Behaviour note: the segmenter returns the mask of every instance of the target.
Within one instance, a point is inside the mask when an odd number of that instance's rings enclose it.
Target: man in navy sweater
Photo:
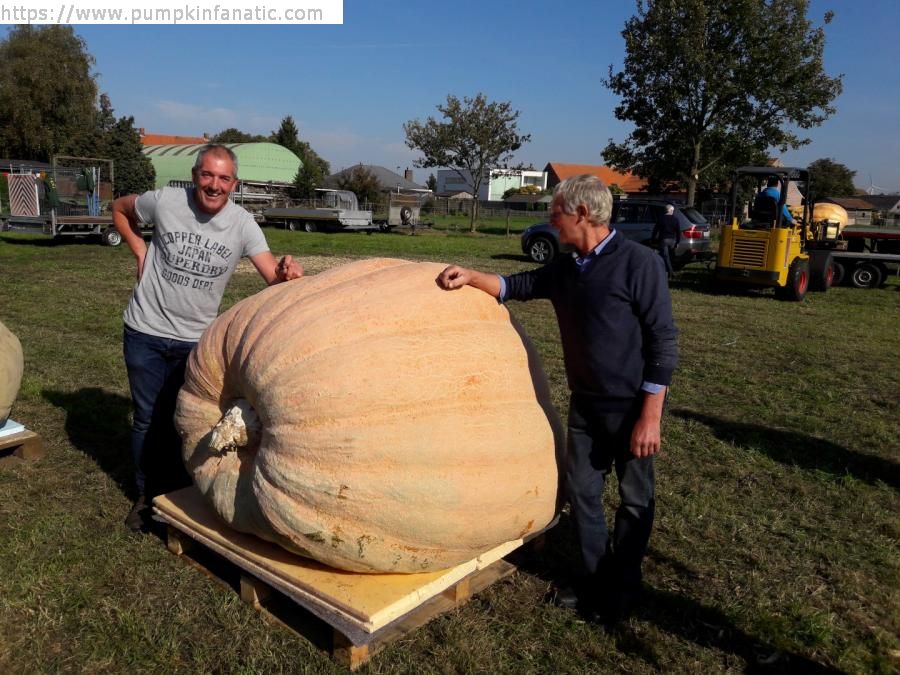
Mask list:
[[[557,601],[565,607],[577,607],[594,619],[613,625],[630,611],[640,590],[642,561],[648,545],[654,516],[654,455],[660,450],[660,427],[666,393],[677,361],[677,342],[665,272],[659,257],[648,248],[627,240],[609,226],[613,198],[605,185],[594,176],[580,174],[557,185],[551,207],[550,223],[559,231],[560,242],[572,245],[576,251],[538,269],[505,277],[452,266],[443,270],[436,282],[448,291],[468,284],[502,300],[550,299],[558,320],[568,383],[571,390],[565,474],[568,494],[578,531],[584,570],[573,578],[574,587],[557,590]],[[618,477],[620,501],[615,517],[614,533],[610,538],[602,501],[603,484],[614,465]]]

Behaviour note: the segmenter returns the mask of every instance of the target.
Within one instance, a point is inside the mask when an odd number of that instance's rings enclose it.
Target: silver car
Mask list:
[[[615,201],[610,224],[626,238],[652,246],[652,233],[657,219],[664,211],[667,201],[636,198],[629,198]],[[681,225],[681,239],[673,255],[673,266],[680,268],[692,261],[706,259],[711,255],[709,223],[694,207],[674,205],[674,213]],[[521,235],[522,250],[533,262],[544,263],[550,262],[561,252],[570,251],[572,248],[560,245],[557,230],[548,223],[540,223],[527,228]]]

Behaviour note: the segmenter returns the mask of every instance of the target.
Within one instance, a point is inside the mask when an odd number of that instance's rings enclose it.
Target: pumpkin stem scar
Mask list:
[[[229,452],[253,451],[258,447],[261,434],[261,425],[259,416],[247,400],[243,399],[236,399],[212,430],[209,445],[211,451],[221,454],[225,454]]]

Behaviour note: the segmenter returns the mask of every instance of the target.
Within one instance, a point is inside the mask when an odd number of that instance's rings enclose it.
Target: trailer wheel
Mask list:
[[[108,227],[101,233],[101,241],[103,245],[116,247],[122,243],[122,235],[113,227]]]
[[[317,231],[317,226],[315,222],[309,221],[305,221],[303,226],[306,233],[313,233]]]
[[[879,266],[873,263],[861,263],[853,269],[850,278],[850,282],[853,287],[858,288],[877,288],[881,285],[883,277],[882,272]]]
[[[298,222],[292,219],[288,219],[284,221],[285,228],[291,231],[296,231],[300,230]]]
[[[789,269],[787,283],[785,287],[776,289],[776,295],[783,300],[794,301],[802,301],[806,295],[809,285],[809,261],[796,258],[791,264]]]
[[[832,286],[838,286],[846,282],[848,278],[847,268],[848,262],[840,260],[835,260],[833,264],[833,275]]]

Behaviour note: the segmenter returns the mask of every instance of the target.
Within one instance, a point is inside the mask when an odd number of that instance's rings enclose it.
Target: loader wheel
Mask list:
[[[809,285],[809,265],[808,261],[797,258],[790,265],[786,287],[777,289],[776,293],[780,299],[791,301],[802,301],[806,295]]]
[[[835,273],[832,254],[828,253],[824,255],[811,255],[810,260],[810,278],[809,285],[811,291],[817,291],[822,292],[826,291],[833,285]]]
[[[881,285],[883,276],[881,268],[877,264],[871,263],[862,263],[853,268],[850,278],[851,285],[856,288],[877,288]]]

